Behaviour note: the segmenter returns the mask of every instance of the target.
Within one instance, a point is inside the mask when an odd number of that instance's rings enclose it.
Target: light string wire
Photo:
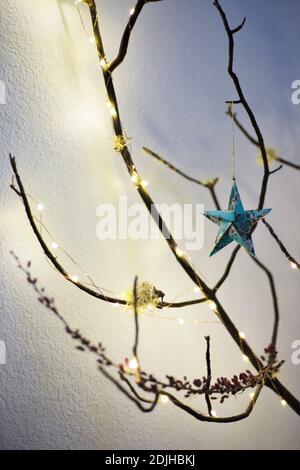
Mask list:
[[[105,293],[114,295],[121,300],[124,299],[122,295],[103,287],[99,287],[85,269],[75,260],[73,256],[68,253],[61,245],[56,242],[56,239],[45,224],[43,220],[42,212],[43,212],[45,208],[43,204],[40,203],[30,194],[26,192],[26,196],[35,204],[38,209],[39,216],[32,215],[39,225],[40,234],[42,234],[44,230],[49,237],[52,243],[52,248],[63,253],[82,273],[89,282],[82,283],[87,286],[92,286],[101,294],[105,296]],[[184,319],[176,316],[168,316],[166,317],[161,315],[151,314],[144,311],[142,315],[163,320],[170,320],[177,321],[180,325],[187,324],[195,325],[208,324],[221,324],[221,321],[197,320]],[[163,309],[170,309],[172,303],[183,297],[185,294],[193,292],[196,294],[201,291],[196,288],[188,288],[175,296],[170,303],[170,306],[166,305]],[[45,254],[46,261],[53,270],[56,271],[55,267],[54,267]],[[70,274],[70,277],[75,283],[78,276],[75,274]],[[121,304],[115,303],[114,307],[121,307]],[[155,308],[155,312],[160,309]],[[128,309],[124,308],[124,312]]]

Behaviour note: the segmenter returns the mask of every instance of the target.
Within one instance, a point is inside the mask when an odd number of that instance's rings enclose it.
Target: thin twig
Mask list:
[[[200,180],[192,177],[188,175],[171,163],[163,158],[159,155],[148,148],[147,147],[143,147],[144,152],[150,156],[151,156],[171,170],[178,174],[187,180],[194,183],[206,188],[209,190],[214,203],[217,209],[220,210],[220,205],[215,191],[215,187],[218,181],[219,181],[219,177],[213,178],[214,179]]]
[[[135,396],[131,395],[120,383],[119,381],[110,374],[102,367],[100,366],[99,368],[100,372],[114,384],[118,389],[120,391],[131,401],[144,413],[148,413],[153,411],[158,402],[159,395],[157,393],[150,407],[146,408],[142,405],[141,400]]]
[[[274,230],[268,222],[264,219],[262,219],[262,220],[264,224],[267,228],[272,237],[274,238],[280,249],[284,254],[293,267],[297,268],[299,271],[300,267],[300,264],[289,252]]]
[[[257,140],[249,133],[241,123],[237,117],[237,113],[233,113],[230,106],[228,106],[226,113],[229,117],[233,118],[235,123],[242,133],[248,140],[251,143],[257,147],[259,147],[259,144]],[[296,170],[300,170],[300,165],[290,161],[277,156],[273,156],[274,160],[282,164],[290,167]]]
[[[237,245],[234,249],[226,266],[224,273],[215,285],[214,290],[216,291],[221,287],[228,277],[230,273],[232,267],[236,257],[240,249],[240,245]]]
[[[110,74],[122,63],[126,56],[128,48],[131,33],[134,26],[142,10],[146,3],[161,1],[163,0],[138,0],[135,6],[132,10],[132,14],[130,14],[129,20],[124,31],[120,44],[119,50],[118,54],[114,60],[109,63],[106,68]]]
[[[206,387],[205,398],[207,405],[209,415],[212,416],[212,409],[211,402],[209,394],[209,391],[211,383],[212,374],[211,373],[211,369],[210,350],[210,338],[211,337],[207,336],[205,337],[206,343],[206,356],[207,374]]]
[[[258,210],[261,210],[264,206],[268,180],[270,176],[268,159],[263,137],[253,112],[245,97],[240,84],[239,78],[233,69],[234,53],[234,28],[232,31],[231,29],[225,13],[218,0],[214,0],[214,3],[222,19],[228,38],[228,73],[234,84],[241,103],[247,113],[255,132],[261,153],[263,162],[264,170],[258,206]]]
[[[134,310],[135,330],[135,339],[133,349],[133,354],[138,360],[138,351],[137,353],[139,338],[139,330],[138,313],[138,309],[137,304],[138,300],[137,293],[137,286],[138,278],[136,277],[135,276],[133,293],[134,297]]]
[[[219,177],[218,177],[211,179],[203,180],[197,179],[188,175],[171,163],[153,151],[146,147],[143,147],[144,152],[150,156],[151,156],[181,176],[189,181],[197,184],[203,187],[207,188],[215,186],[215,184],[219,181]]]

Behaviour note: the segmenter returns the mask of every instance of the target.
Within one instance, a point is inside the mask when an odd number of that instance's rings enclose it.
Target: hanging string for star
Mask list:
[[[232,178],[233,182],[227,211],[223,211],[219,210],[215,211],[205,211],[204,214],[207,218],[219,226],[219,230],[214,247],[210,254],[212,256],[234,241],[246,249],[246,250],[251,256],[255,257],[255,251],[251,235],[258,221],[265,217],[269,213],[271,209],[252,210],[244,210],[236,182],[236,168],[235,145],[235,125],[233,108],[234,102],[231,100],[232,130]]]
[[[236,179],[236,170],[235,151],[235,122],[233,118],[232,119],[232,178],[234,182]],[[230,105],[230,107],[232,115],[233,117],[234,102],[232,101]]]

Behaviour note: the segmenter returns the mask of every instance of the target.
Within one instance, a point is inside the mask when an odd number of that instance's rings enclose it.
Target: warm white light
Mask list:
[[[135,11],[135,8],[132,8],[129,13],[131,17],[134,13]]]
[[[129,362],[128,364],[130,369],[136,370],[137,368],[138,370],[139,365],[137,360],[134,356]]]
[[[72,275],[70,278],[72,282],[77,283],[79,281],[79,277],[76,275]]]
[[[111,105],[110,108],[110,113],[112,117],[116,117],[117,115],[117,113],[115,107]]]
[[[249,392],[249,396],[252,400],[254,398],[255,394],[256,393],[252,392],[250,394]]]
[[[281,405],[285,407],[287,404],[286,400],[282,399],[281,401]]]
[[[183,320],[185,319],[180,319],[182,318],[178,319],[179,324],[182,325],[183,325],[185,321]]]
[[[247,357],[244,353],[243,356],[242,356],[244,361],[247,362],[249,361],[248,355]]]
[[[143,180],[141,183],[142,187],[145,188],[147,187],[149,183],[147,182],[149,181]]]
[[[210,300],[209,299],[208,303],[211,310],[216,310],[217,306],[215,302]]]
[[[165,395],[161,395],[160,398],[160,402],[164,404],[167,404],[169,400],[169,397]]]
[[[91,36],[90,38],[89,36],[89,41],[91,44],[95,44],[95,38]]]
[[[117,302],[113,304],[115,306],[113,307],[117,307],[116,308],[120,306],[121,305]]]
[[[51,245],[51,246],[53,249],[57,249],[58,247],[58,245],[54,240]]]
[[[103,57],[100,61],[100,65],[103,67],[107,66],[106,65],[106,61]]]
[[[40,212],[43,211],[44,207],[44,205],[40,203],[38,203],[36,207],[38,208],[36,209]]]
[[[200,292],[200,288],[198,287],[194,287],[193,290],[195,293],[199,293]]]
[[[211,413],[212,416],[215,417],[217,416],[217,414],[215,410],[212,410]]]
[[[290,264],[292,268],[293,269],[297,269],[298,267],[296,263],[294,262],[290,262]]]
[[[117,117],[117,112],[115,108],[112,103],[108,100],[107,101],[107,105],[110,110],[110,113],[112,117]]]
[[[239,332],[239,336],[241,339],[245,339],[246,336],[245,333],[241,332]]]
[[[139,179],[137,174],[135,173],[133,173],[131,177],[132,181],[135,183],[137,183]]]
[[[184,254],[184,252],[180,249],[177,247],[176,250],[175,250],[178,257],[182,257]]]

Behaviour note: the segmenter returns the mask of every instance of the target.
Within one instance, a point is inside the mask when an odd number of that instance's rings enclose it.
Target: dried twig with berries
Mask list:
[[[132,350],[133,358],[130,362],[126,357],[122,362],[118,363],[108,356],[105,348],[101,342],[94,344],[87,338],[82,335],[79,330],[71,327],[55,304],[54,298],[48,295],[44,288],[39,285],[38,279],[31,274],[31,260],[24,266],[15,253],[11,252],[19,268],[25,275],[27,282],[33,289],[39,302],[62,323],[67,334],[77,343],[76,350],[83,352],[89,352],[96,355],[99,371],[108,379],[128,398],[136,404],[141,411],[150,412],[154,410],[161,397],[165,397],[178,407],[187,412],[201,421],[209,421],[222,423],[238,421],[246,418],[252,411],[267,377],[278,372],[283,362],[277,362],[277,354],[271,345],[265,349],[266,357],[261,357],[266,363],[259,374],[253,375],[251,371],[247,370],[229,379],[225,377],[220,377],[212,384],[212,377],[210,353],[210,337],[205,337],[206,345],[206,359],[207,375],[189,382],[187,376],[180,380],[167,373],[164,380],[157,379],[154,375],[143,370],[138,356],[139,336],[139,319],[137,289],[138,281],[135,277],[133,290],[134,302],[134,318],[135,332]],[[250,389],[254,390],[251,400],[245,411],[237,415],[225,417],[217,417],[211,405],[211,400],[219,399],[221,404],[229,398],[241,394]],[[183,393],[185,398],[204,395],[207,404],[208,413],[197,411],[178,398],[174,393]],[[142,397],[137,390],[139,388],[145,393],[153,398]],[[146,402],[149,406],[145,407]]]

